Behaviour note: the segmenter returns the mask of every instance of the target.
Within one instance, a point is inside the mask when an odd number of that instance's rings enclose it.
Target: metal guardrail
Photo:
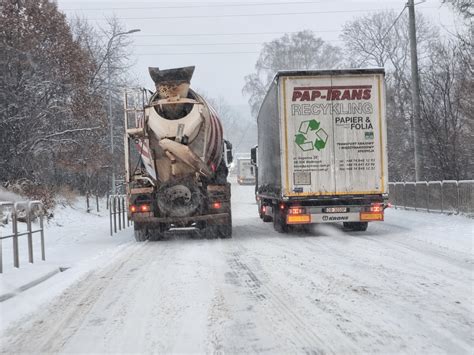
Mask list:
[[[125,224],[127,224],[127,228],[130,224],[127,214],[128,206],[126,195],[110,195],[108,198],[109,213],[110,221],[110,233],[111,237],[114,233],[117,233],[117,224],[118,226],[118,230],[125,229]]]
[[[422,210],[430,212],[451,213],[460,213],[470,215],[474,215],[474,180],[445,180],[443,181],[401,182],[389,183],[389,200],[393,206],[407,209]]]
[[[2,244],[4,240],[11,238],[13,243],[13,261],[14,267],[18,268],[20,267],[19,248],[18,237],[27,235],[28,255],[29,263],[34,263],[33,244],[33,234],[40,233],[41,243],[41,257],[44,262],[45,258],[44,226],[43,222],[44,214],[44,208],[41,201],[28,201],[18,202],[0,201],[0,212],[6,208],[9,208],[11,212],[12,226],[12,234],[0,236],[0,273],[3,273],[3,248]],[[26,216],[27,232],[18,232],[18,214],[20,206],[26,206]],[[40,213],[39,217],[40,221],[40,228],[36,230],[32,229],[33,206],[38,206]]]

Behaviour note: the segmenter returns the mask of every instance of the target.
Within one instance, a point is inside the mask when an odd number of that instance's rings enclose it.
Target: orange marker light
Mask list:
[[[311,215],[307,214],[303,214],[301,215],[288,215],[287,218],[287,223],[290,224],[304,224],[311,223]]]

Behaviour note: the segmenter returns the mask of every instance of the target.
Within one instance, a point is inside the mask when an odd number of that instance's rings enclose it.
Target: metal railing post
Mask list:
[[[456,207],[456,213],[459,214],[460,212],[460,196],[459,185],[459,181],[456,181],[456,187],[457,197],[456,195],[457,200]]]
[[[127,209],[125,205],[125,197],[122,196],[122,221],[123,229],[125,229],[125,216],[127,213]]]
[[[118,216],[119,224],[119,231],[123,230],[122,229],[122,204],[120,202],[120,197],[117,196],[116,199],[117,199],[118,211],[117,218]]]
[[[28,257],[29,263],[33,263],[34,262],[33,249],[32,233],[31,222],[31,207],[29,203],[28,202],[26,210],[27,216],[27,230],[28,234],[27,235],[28,253]]]
[[[114,195],[112,198],[112,200],[113,204],[110,207],[113,212],[112,211],[113,215],[114,229],[114,233],[117,233],[117,229],[116,212],[116,199]]]
[[[13,253],[14,267],[19,268],[20,265],[19,260],[18,236],[18,223],[17,214],[16,207],[17,209],[17,204],[15,203],[13,208],[12,211],[12,225],[13,239],[12,237],[13,245]]]
[[[113,228],[112,217],[113,219],[112,215],[112,211],[111,208],[107,208],[109,209],[109,213],[110,229],[110,235],[113,236]],[[109,201],[110,197],[108,195],[107,200],[107,206],[109,206],[111,202]]]
[[[42,206],[42,209],[40,217],[40,229],[41,247],[41,256],[43,261],[45,261],[45,250],[44,231],[44,224],[43,220],[44,216],[44,209]]]
[[[441,212],[444,212],[444,180],[442,180],[441,183]]]

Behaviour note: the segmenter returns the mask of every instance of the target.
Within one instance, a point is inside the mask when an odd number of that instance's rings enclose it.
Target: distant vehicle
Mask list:
[[[255,183],[255,169],[254,167],[251,163],[251,159],[249,158],[238,158],[237,161],[237,182],[241,185],[254,185]]]
[[[232,161],[231,144],[224,140],[222,125],[215,110],[198,94],[189,88],[194,67],[164,70],[149,68],[151,76],[157,88],[149,100],[142,99],[146,104],[135,109],[130,109],[126,95],[126,132],[125,143],[126,183],[130,209],[127,217],[134,221],[135,237],[137,241],[163,238],[166,231],[171,228],[192,227],[204,231],[208,237],[230,238],[232,234],[231,205],[230,185],[227,180],[228,166]]]
[[[258,182],[258,145],[255,145],[255,146],[251,148],[251,155],[250,153],[251,159],[251,163],[254,168],[255,182],[255,196],[257,200]]]
[[[273,221],[276,231],[287,232],[288,226],[316,223],[343,222],[346,228],[359,231],[366,231],[369,221],[383,221],[388,191],[385,106],[384,68],[370,69],[304,71],[284,71],[278,72],[266,95],[258,115],[258,149],[252,150],[254,164],[258,163],[257,196],[260,217],[267,222]]]

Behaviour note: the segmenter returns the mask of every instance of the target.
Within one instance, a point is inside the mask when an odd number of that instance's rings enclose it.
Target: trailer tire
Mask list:
[[[366,231],[368,227],[368,222],[343,222],[343,227],[353,231]]]
[[[288,224],[286,223],[286,219],[285,215],[276,208],[274,208],[274,210],[273,225],[275,230],[280,233],[287,233],[289,228]]]
[[[263,222],[272,222],[273,218],[272,217],[267,215],[263,215],[263,219],[262,217]]]
[[[142,224],[138,223],[134,223],[134,235],[137,242],[143,242],[147,240],[148,238],[148,232],[146,227]]]

